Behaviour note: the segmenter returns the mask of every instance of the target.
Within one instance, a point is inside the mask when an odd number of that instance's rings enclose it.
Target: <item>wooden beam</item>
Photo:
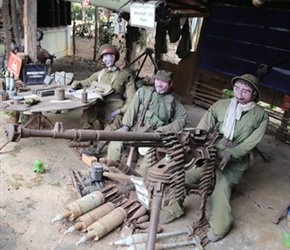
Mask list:
[[[34,63],[36,63],[37,59],[36,40],[37,20],[37,0],[25,0],[24,3],[24,15],[23,19],[24,31],[24,50],[25,54],[29,56],[30,60]]]

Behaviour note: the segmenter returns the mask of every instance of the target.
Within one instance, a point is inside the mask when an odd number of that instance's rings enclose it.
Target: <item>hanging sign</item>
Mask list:
[[[144,182],[143,178],[134,176],[131,176],[131,181],[134,183],[136,192],[137,194],[138,201],[144,206],[148,209],[149,209],[151,204],[150,199],[151,198],[150,194],[145,185]]]
[[[22,65],[22,60],[15,54],[11,52],[10,52],[8,64],[7,71],[12,72],[16,80],[17,78],[18,80],[20,72]]]
[[[132,3],[130,9],[130,25],[133,26],[139,27],[150,28],[154,29],[155,27],[155,2],[149,3],[151,2],[147,3]]]

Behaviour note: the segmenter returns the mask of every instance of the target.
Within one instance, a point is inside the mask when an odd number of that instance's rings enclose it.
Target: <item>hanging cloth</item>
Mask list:
[[[167,26],[167,30],[169,38],[169,41],[172,43],[176,43],[180,39],[181,33],[180,20],[180,16],[178,13],[177,15],[173,15],[173,16],[170,20]]]
[[[164,23],[158,22],[157,25],[156,29],[155,42],[155,52],[158,53],[167,53],[167,46],[166,37],[167,33],[166,26]]]
[[[181,33],[182,36],[178,45],[176,53],[177,54],[179,58],[185,58],[190,52],[192,48],[191,41],[191,39],[189,29],[189,23],[187,18],[183,26]]]

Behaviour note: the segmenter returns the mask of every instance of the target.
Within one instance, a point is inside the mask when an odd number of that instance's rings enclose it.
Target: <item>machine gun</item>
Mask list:
[[[197,233],[201,240],[202,245],[207,244],[206,232],[200,228],[208,228],[208,222],[205,215],[206,200],[213,182],[216,154],[214,144],[218,136],[218,132],[209,133],[205,130],[194,128],[188,128],[176,133],[156,133],[125,132],[113,131],[89,130],[76,129],[64,130],[62,123],[56,122],[53,130],[34,130],[22,127],[16,124],[7,124],[5,131],[7,140],[17,142],[22,138],[37,137],[44,137],[58,139],[66,139],[71,140],[71,146],[79,145],[79,143],[86,142],[93,144],[99,141],[121,141],[135,147],[150,147],[146,155],[148,159],[148,168],[144,180],[145,187],[148,192],[150,202],[147,208],[151,210],[151,216],[147,244],[147,249],[154,249],[160,209],[165,206],[169,206],[177,201],[183,201],[186,189],[185,184],[185,172],[191,168],[203,167],[205,169],[204,174],[200,181],[198,189],[196,193],[200,195],[202,199],[200,208],[201,214],[197,222],[193,223],[193,232]]]
[[[10,142],[17,142],[22,138],[37,137],[41,137],[57,139],[67,139],[71,141],[69,146],[76,147],[83,145],[80,143],[87,143],[92,145],[99,141],[124,141],[126,144],[138,147],[144,146],[157,147],[164,147],[164,139],[171,135],[175,135],[183,146],[194,148],[211,144],[216,140],[216,134],[209,134],[206,130],[193,128],[188,128],[176,133],[163,133],[151,132],[153,133],[109,131],[97,130],[71,129],[65,130],[61,122],[56,122],[54,128],[51,130],[41,130],[29,129],[17,124],[7,124],[5,130],[6,139]]]

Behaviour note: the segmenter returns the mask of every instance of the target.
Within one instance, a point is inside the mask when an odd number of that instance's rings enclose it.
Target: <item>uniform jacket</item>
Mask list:
[[[228,163],[231,164],[237,163],[235,167],[236,170],[246,170],[248,167],[248,155],[257,145],[260,141],[264,135],[267,129],[269,119],[268,115],[262,107],[258,105],[253,109],[243,113],[241,119],[236,121],[234,134],[233,141],[234,147],[230,148],[226,148],[220,141],[216,144],[217,150],[225,150],[230,151],[233,159]],[[199,123],[197,127],[200,128],[205,129],[208,131],[212,131],[218,123],[218,129],[220,134],[222,134],[222,128],[225,116],[226,111],[230,103],[230,99],[222,99],[213,104],[204,115]]]
[[[104,103],[108,99],[114,98],[123,100],[123,106],[120,111],[124,114],[127,109],[130,102],[133,98],[136,91],[133,77],[125,70],[121,70],[117,66],[114,70],[110,71],[103,69],[93,74],[88,78],[84,80],[80,81],[75,81],[70,85],[75,88],[78,87],[84,88],[85,87],[90,87],[93,81],[100,81],[107,84],[111,86],[114,90],[113,94],[108,96],[104,97]],[[117,95],[120,98],[116,98]]]
[[[130,131],[135,131],[136,128],[148,100],[151,100],[145,114],[143,121],[142,126],[150,126],[149,131],[156,131],[163,132],[168,131],[177,132],[183,129],[185,125],[186,119],[187,114],[185,109],[181,103],[170,93],[163,95],[156,92],[153,87],[141,87],[136,93],[128,109],[123,118],[122,124],[130,127]],[[152,97],[150,98],[152,91],[153,91]]]

